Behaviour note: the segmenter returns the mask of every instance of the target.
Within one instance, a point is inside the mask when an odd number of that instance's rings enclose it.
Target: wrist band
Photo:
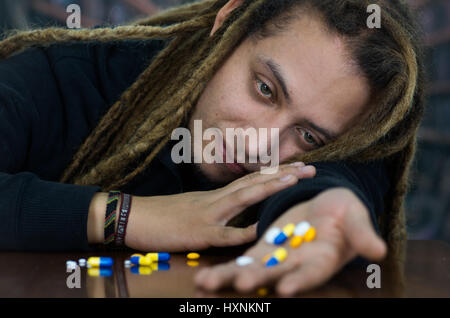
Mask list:
[[[106,212],[105,218],[104,229],[104,245],[107,245],[113,242],[115,238],[115,230],[116,210],[117,204],[122,192],[113,190],[109,192],[108,196]]]
[[[116,233],[116,245],[121,246],[125,245],[124,244],[125,238],[127,225],[132,201],[132,197],[131,195],[122,193],[121,196],[121,202],[119,215],[118,220],[118,225]]]

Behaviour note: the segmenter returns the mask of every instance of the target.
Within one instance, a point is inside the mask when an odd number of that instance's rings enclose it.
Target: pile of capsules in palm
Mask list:
[[[308,221],[303,221],[297,224],[292,223],[286,224],[283,228],[275,227],[270,228],[265,234],[264,239],[268,244],[281,246],[290,238],[289,246],[292,248],[297,248],[304,242],[310,242],[315,239],[316,234],[316,230]],[[274,251],[264,256],[262,260],[266,267],[271,267],[277,265],[285,260],[288,255],[287,249],[283,247],[279,247]],[[253,263],[254,259],[249,256],[241,256],[236,259],[236,264],[239,266],[246,266]]]

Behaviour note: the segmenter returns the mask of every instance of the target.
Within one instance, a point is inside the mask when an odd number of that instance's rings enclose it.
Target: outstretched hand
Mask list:
[[[308,221],[316,230],[316,238],[312,241],[303,243],[297,248],[290,247],[289,238],[282,246],[288,250],[288,255],[284,262],[272,267],[268,267],[261,261],[264,256],[274,251],[278,246],[267,243],[263,237],[244,254],[253,258],[254,262],[242,268],[233,261],[200,270],[195,277],[195,282],[198,287],[211,291],[215,291],[223,287],[234,286],[239,292],[249,292],[259,287],[275,284],[277,293],[288,296],[314,288],[326,282],[348,262],[358,255],[374,261],[380,261],[385,257],[387,249],[385,243],[376,233],[371,223],[368,210],[356,195],[348,189],[342,188],[333,188],[323,192],[310,200],[299,204],[291,208],[271,225],[281,228],[290,223],[296,224],[302,221]]]

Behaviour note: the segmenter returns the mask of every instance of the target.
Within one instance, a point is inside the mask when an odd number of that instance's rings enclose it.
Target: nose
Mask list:
[[[287,116],[282,114],[273,116],[273,114],[270,116],[261,116],[250,123],[248,123],[247,128],[253,127],[256,131],[258,136],[256,142],[251,142],[246,143],[247,147],[247,152],[248,158],[258,159],[262,153],[268,156],[274,155],[271,152],[276,150],[279,157],[281,146],[286,142],[288,142],[289,131],[292,127],[292,123]],[[251,162],[258,162],[256,161],[248,161]]]

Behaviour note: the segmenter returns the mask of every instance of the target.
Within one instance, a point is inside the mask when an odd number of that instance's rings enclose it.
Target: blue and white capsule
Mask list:
[[[270,244],[274,244],[275,240],[281,232],[282,232],[280,228],[276,227],[272,227],[266,232],[265,237],[265,241]]]
[[[150,258],[152,262],[165,262],[170,260],[170,254],[168,253],[148,253],[144,256]]]
[[[109,267],[113,266],[113,259],[109,257],[89,257],[87,263],[89,268],[90,267]]]

